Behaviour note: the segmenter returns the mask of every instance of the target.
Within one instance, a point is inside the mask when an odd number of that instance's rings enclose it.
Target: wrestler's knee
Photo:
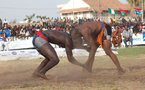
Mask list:
[[[56,66],[59,62],[59,59],[54,59],[53,61]]]
[[[111,51],[109,50],[105,50],[106,55],[110,55],[111,53]]]
[[[45,64],[49,62],[47,60],[43,60],[41,63],[41,64]]]
[[[75,62],[74,61],[73,57],[68,55],[68,61],[71,63]]]
[[[46,63],[50,60],[46,59],[42,61],[44,62],[42,63]]]

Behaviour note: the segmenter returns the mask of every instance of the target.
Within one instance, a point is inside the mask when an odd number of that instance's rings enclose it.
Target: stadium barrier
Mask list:
[[[33,57],[38,57],[36,58],[43,57],[36,51],[38,50],[35,50],[32,44],[32,38],[27,38],[29,39],[22,39],[24,40],[18,39],[14,41],[9,41],[5,43],[5,47],[4,51],[0,51],[0,56],[1,56],[0,60],[2,60],[15,59],[13,60],[19,59],[25,56],[28,57],[28,56]],[[145,33],[139,33],[141,34],[137,33],[139,34],[134,35],[136,34],[133,34],[133,45],[145,45]],[[64,48],[59,48],[59,46],[52,44],[51,44],[55,49],[59,57],[66,57],[66,53]],[[74,49],[73,51],[73,55],[76,56],[87,56],[90,54],[86,51],[81,49]],[[104,51],[103,51],[100,47],[97,51],[95,56],[99,56],[106,55]],[[124,42],[122,42],[121,47],[123,48],[125,47]],[[116,54],[117,54],[119,53],[115,50],[112,51]],[[0,43],[0,50],[2,50],[2,46]],[[9,57],[14,57],[14,56],[17,58],[6,58]]]

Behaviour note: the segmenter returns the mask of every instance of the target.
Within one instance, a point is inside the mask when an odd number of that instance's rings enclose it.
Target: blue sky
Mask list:
[[[66,3],[70,0],[0,0],[0,18],[3,20],[5,18],[9,21],[13,21],[15,19],[18,21],[22,21],[26,16],[27,15],[32,15],[34,13],[37,15],[45,16],[50,17],[59,17],[59,14],[56,12],[58,12],[57,5]],[[126,0],[118,0],[124,3],[126,3]]]

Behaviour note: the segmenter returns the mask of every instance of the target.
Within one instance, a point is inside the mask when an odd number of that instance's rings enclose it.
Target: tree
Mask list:
[[[31,23],[33,18],[35,17],[35,14],[33,14],[29,16],[27,14],[26,17],[24,20],[24,21],[28,21],[26,22]]]
[[[44,16],[38,16],[40,15],[36,16],[36,18],[43,19],[44,20],[48,17]]]
[[[130,6],[134,7],[139,6],[140,0],[127,0],[127,1],[130,5]]]
[[[134,8],[141,8],[141,5],[143,1],[141,0],[128,0],[126,1],[130,4],[131,8],[130,15],[134,15]],[[144,1],[145,1],[145,0],[144,0]]]

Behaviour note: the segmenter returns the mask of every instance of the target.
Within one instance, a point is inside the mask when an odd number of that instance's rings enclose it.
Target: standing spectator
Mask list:
[[[133,33],[126,27],[128,26],[126,26],[124,31],[123,31],[122,35],[124,39],[123,40],[126,48],[127,46],[128,48],[127,42],[129,41],[131,43],[131,47],[133,47],[133,40],[132,35]]]
[[[113,30],[112,37],[112,42],[115,48],[116,48],[116,43],[118,48],[119,47],[120,48],[122,40],[122,37],[120,32],[119,31],[119,27],[117,27],[116,27],[114,32]]]
[[[15,25],[11,30],[11,35],[12,41],[16,40],[16,34],[17,26]]]
[[[5,18],[3,22],[5,28],[6,27],[8,26],[7,20]]]
[[[44,19],[40,18],[40,25],[43,25],[43,20]]]
[[[2,21],[0,17],[0,30],[2,27]]]
[[[3,34],[3,31],[1,27],[0,30],[0,34]]]
[[[11,31],[7,26],[4,30],[4,34],[5,36],[8,40],[9,41],[10,41]]]
[[[5,44],[6,40],[6,39],[3,35],[3,33],[0,33],[0,46],[3,48],[0,50],[4,51],[6,46]]]

